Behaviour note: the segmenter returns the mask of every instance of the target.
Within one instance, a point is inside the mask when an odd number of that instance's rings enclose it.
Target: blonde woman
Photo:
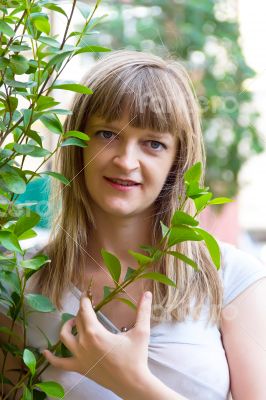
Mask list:
[[[30,344],[44,350],[47,342],[38,328],[45,332],[52,343],[58,341],[61,312],[71,313],[78,316],[64,325],[60,337],[74,356],[67,358],[56,357],[46,350],[44,354],[52,365],[43,373],[42,379],[59,381],[65,388],[65,399],[82,400],[114,400],[118,399],[161,400],[227,400],[231,391],[234,400],[266,400],[266,270],[253,258],[229,245],[221,244],[222,268],[217,273],[202,242],[186,242],[177,246],[177,250],[193,258],[201,268],[198,272],[171,256],[166,257],[154,267],[176,282],[178,289],[151,281],[138,281],[130,286],[124,296],[138,304],[137,313],[122,302],[114,301],[102,308],[103,323],[109,324],[109,330],[98,320],[89,299],[81,296],[93,277],[92,294],[95,305],[102,299],[104,286],[112,286],[112,281],[104,267],[100,252],[102,248],[116,255],[121,261],[123,278],[128,267],[136,267],[128,249],[139,251],[142,244],[155,244],[161,238],[160,220],[168,225],[173,212],[178,208],[178,198],[184,191],[182,180],[184,172],[199,160],[204,164],[204,155],[198,107],[187,73],[177,61],[140,52],[120,50],[101,58],[89,72],[86,83],[95,92],[90,96],[78,95],[74,102],[72,115],[67,119],[65,129],[83,131],[91,137],[87,148],[70,146],[62,148],[58,156],[59,170],[71,181],[71,185],[59,188],[56,198],[58,213],[53,237],[46,250],[52,263],[39,272],[35,284],[38,291],[49,296],[58,308],[57,314],[32,314],[30,323],[32,327],[28,339]],[[71,330],[75,323],[79,335],[73,337]],[[192,204],[187,204],[185,212],[193,212]],[[113,333],[117,327],[121,334]]]

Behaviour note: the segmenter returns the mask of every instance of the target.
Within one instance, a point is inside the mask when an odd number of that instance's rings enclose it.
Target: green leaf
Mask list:
[[[51,381],[45,381],[47,382],[43,382],[35,384],[34,387],[38,387],[40,389],[44,392],[45,392],[47,396],[49,396],[62,399],[64,396],[64,391],[63,387],[59,384],[55,382]]]
[[[66,185],[70,184],[70,181],[65,177],[61,174],[56,172],[48,171],[44,171],[46,172],[42,172],[41,175],[47,175],[51,176],[56,179],[60,181]]]
[[[217,269],[219,269],[220,268],[221,260],[220,248],[215,238],[210,234],[204,230],[200,228],[194,228],[196,232],[198,232],[200,234],[204,241],[207,247],[212,260]]]
[[[197,210],[197,211],[201,211],[204,207],[205,208],[209,201],[212,197],[212,192],[205,194],[198,197],[194,199],[193,199],[195,206]]]
[[[0,33],[2,33],[6,35],[11,37],[15,35],[15,31],[4,21],[1,18],[0,23]]]
[[[128,305],[129,306],[134,310],[138,309],[137,308],[135,304],[128,299],[119,297],[114,297],[113,300],[119,301],[123,303]]]
[[[44,256],[39,255],[41,256],[37,256],[31,259],[23,260],[21,263],[22,268],[36,270],[41,269],[39,268],[50,261],[47,256],[42,255]]]
[[[28,155],[30,154],[34,151],[35,147],[34,145],[26,144],[22,144],[14,143],[14,145],[13,147],[16,152],[23,155]]]
[[[34,355],[30,350],[26,349],[25,349],[23,353],[23,360],[25,364],[29,369],[30,371],[32,376],[34,376],[36,371],[36,359]]]
[[[51,58],[45,67],[45,71],[46,70],[51,67],[55,65],[57,66],[61,65],[61,64],[68,56],[72,54],[72,51],[62,51]]]
[[[75,55],[83,53],[96,52],[107,52],[111,51],[111,49],[104,47],[100,46],[96,46],[92,45],[90,46],[86,46],[79,49],[80,50],[75,51]]]
[[[19,174],[15,168],[9,165],[4,165],[6,166],[1,167],[0,173],[0,177],[3,181],[3,182],[7,189],[13,193],[20,194],[24,193],[26,189],[26,185],[25,181]]]
[[[182,211],[177,210],[174,214],[171,221],[172,226],[176,226],[186,224],[184,225],[196,226],[200,223],[193,218],[193,217],[186,213]]]
[[[61,319],[63,323],[64,323],[71,319],[75,318],[75,315],[73,314],[68,313],[64,313],[61,315]]]
[[[31,47],[25,44],[20,45],[16,45],[14,44],[10,46],[10,50],[15,52],[19,52],[31,50]]]
[[[120,278],[121,270],[121,265],[119,259],[114,255],[110,253],[103,249],[102,248],[101,252],[104,262],[110,273],[115,284],[118,284]]]
[[[63,132],[63,127],[59,119],[55,114],[50,114],[52,115],[44,115],[40,117],[41,122],[42,122],[47,129],[54,133],[58,134],[62,134]]]
[[[45,16],[39,15],[37,16],[33,16],[31,19],[33,23],[33,24],[38,31],[46,33],[48,36],[50,32],[50,24],[48,18]]]
[[[19,88],[31,88],[37,86],[37,82],[33,81],[29,82],[23,82],[15,80],[10,80],[6,79],[5,82],[7,85],[12,87]]]
[[[67,15],[63,9],[57,5],[52,3],[49,3],[45,4],[42,6],[53,11],[60,13],[65,16],[67,17]]]
[[[103,295],[103,299],[104,299],[109,296],[112,291],[112,288],[108,287],[109,286],[104,286],[103,289],[103,293],[104,291]]]
[[[35,294],[29,293],[25,295],[25,298],[30,307],[37,311],[42,312],[51,312],[55,311],[55,308],[51,302],[48,297],[39,294]]]
[[[4,231],[0,231],[0,242],[2,246],[11,251],[22,253],[22,250],[20,246],[17,238],[12,232]]]
[[[43,392],[42,392],[38,389],[33,389],[33,400],[46,400],[47,398],[46,394]]]
[[[87,20],[90,14],[90,8],[88,4],[84,4],[83,2],[78,2],[77,5],[77,7],[80,12],[84,18],[86,20]]]
[[[14,73],[19,75],[23,74],[28,70],[29,66],[28,60],[24,57],[20,55],[13,55],[10,60],[10,66]]]
[[[192,228],[185,226],[180,226],[176,227],[172,227],[170,232],[168,240],[168,246],[170,247],[178,243],[180,243],[186,241],[198,241],[202,240],[202,237],[196,232],[196,228]]]
[[[185,263],[188,264],[194,268],[192,269],[198,270],[198,267],[196,263],[191,259],[183,254],[176,251],[168,251],[165,253],[172,255],[177,258],[181,260]]]
[[[195,164],[185,172],[184,177],[184,181],[189,184],[190,183],[194,181],[199,181],[202,173],[202,166],[201,162],[199,162]]]
[[[198,182],[194,181],[196,182],[191,182],[191,183],[187,185],[187,189],[186,193],[188,197],[193,199],[197,198],[201,196],[209,193],[208,190],[208,188],[202,188],[200,187]]]
[[[209,201],[208,204],[209,205],[216,205],[223,204],[231,202],[233,202],[233,200],[229,198],[221,197],[219,198],[214,198],[214,199]]]
[[[156,272],[150,272],[142,274],[135,279],[150,279],[158,281],[167,285],[173,286],[176,287],[176,285],[173,281],[163,274]]]
[[[42,43],[52,47],[59,48],[60,46],[60,44],[55,38],[49,37],[40,36],[38,39],[38,41]]]
[[[30,215],[25,215],[19,218],[19,219],[16,223],[14,229],[14,233],[19,237],[25,232],[32,228],[38,224],[40,220],[40,216],[36,213],[33,211],[29,209],[28,208],[26,212]]]
[[[46,149],[38,147],[39,146],[34,146],[35,148],[30,154],[31,157],[46,157],[46,156],[51,154],[51,152]]]
[[[83,85],[74,83],[67,83],[65,84],[58,84],[53,86],[52,89],[60,89],[67,90],[79,93],[86,94],[92,94],[93,92],[91,89]]]
[[[48,108],[50,108],[59,104],[61,103],[59,102],[54,100],[54,98],[50,96],[40,96],[38,99],[36,109],[38,111],[42,111]]]
[[[163,239],[168,233],[169,229],[161,220],[160,222],[162,233]]]
[[[42,147],[42,139],[36,131],[32,130],[27,130],[27,132],[25,132],[26,136],[27,136],[35,141],[38,145]]]
[[[128,266],[127,271],[124,278],[124,282],[130,278],[136,271],[136,270],[130,267],[129,268]]]
[[[37,234],[33,229],[29,229],[18,237],[19,241],[25,240],[33,238],[37,236]]]
[[[83,140],[87,141],[90,140],[90,137],[86,134],[82,132],[78,131],[77,131],[71,130],[73,131],[69,131],[64,134],[64,137],[75,137],[80,139]]]
[[[2,269],[2,274],[0,269],[1,278],[2,282],[5,282],[5,286],[9,286],[13,293],[17,293],[19,297],[20,291],[20,281],[16,272],[8,271],[3,271]],[[12,299],[12,304],[13,302],[13,297]],[[17,303],[18,305],[18,302]]]
[[[153,258],[146,256],[140,253],[135,252],[131,250],[129,250],[128,253],[131,254],[141,267],[152,262],[153,260]]]
[[[88,146],[88,145],[85,141],[81,141],[83,140],[77,138],[71,137],[72,138],[68,138],[61,143],[61,147],[68,146],[72,145],[84,148]]]
[[[23,391],[22,400],[31,400],[33,399],[32,392],[30,390],[27,386],[23,385]]]
[[[18,105],[18,99],[16,97],[10,96],[8,98],[7,104],[7,108],[9,112],[14,112],[16,109]]]

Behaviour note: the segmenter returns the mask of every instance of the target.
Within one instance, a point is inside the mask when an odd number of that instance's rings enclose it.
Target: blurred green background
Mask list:
[[[255,76],[255,72],[246,64],[239,41],[239,26],[235,12],[237,0],[230,1],[231,6],[228,10],[229,1],[209,0],[177,0],[173,1],[157,0],[128,0],[113,2],[105,0],[100,7],[106,6],[107,18],[97,27],[101,34],[94,36],[98,44],[108,46],[114,50],[125,48],[149,51],[163,57],[172,56],[180,60],[188,70],[195,86],[201,109],[204,135],[207,151],[207,183],[216,195],[236,196],[238,189],[238,183],[237,178],[241,165],[254,154],[263,151],[263,141],[256,128],[256,121],[258,114],[252,105],[252,94],[245,87],[245,82]],[[87,4],[94,4],[90,0]],[[92,39],[88,38],[88,45]]]

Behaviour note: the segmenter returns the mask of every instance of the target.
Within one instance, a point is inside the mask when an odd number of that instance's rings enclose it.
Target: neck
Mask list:
[[[140,246],[146,244],[151,244],[152,237],[151,234],[151,213],[144,213],[136,216],[128,217],[119,217],[96,212],[93,209],[93,213],[95,221],[95,227],[90,234],[90,241],[88,251],[88,253],[94,258],[95,270],[99,269],[99,265],[103,264],[101,253],[102,248],[118,257],[121,262],[123,270],[129,266],[133,267],[137,265],[132,256],[128,252],[129,249],[137,252],[141,252]]]

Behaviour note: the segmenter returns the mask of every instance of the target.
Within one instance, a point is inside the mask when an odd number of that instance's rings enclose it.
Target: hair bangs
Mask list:
[[[127,113],[131,126],[138,128],[147,129],[159,132],[169,132],[175,135],[181,132],[184,126],[185,105],[181,98],[183,96],[181,90],[178,90],[175,80],[171,73],[154,66],[141,66],[133,69],[129,73],[128,69],[121,70],[117,73],[110,74],[109,78],[105,81],[104,85],[100,85],[94,89],[94,93],[91,97],[91,108],[89,105],[89,115],[97,115],[103,118],[108,122],[112,122],[119,119],[125,113]]]

